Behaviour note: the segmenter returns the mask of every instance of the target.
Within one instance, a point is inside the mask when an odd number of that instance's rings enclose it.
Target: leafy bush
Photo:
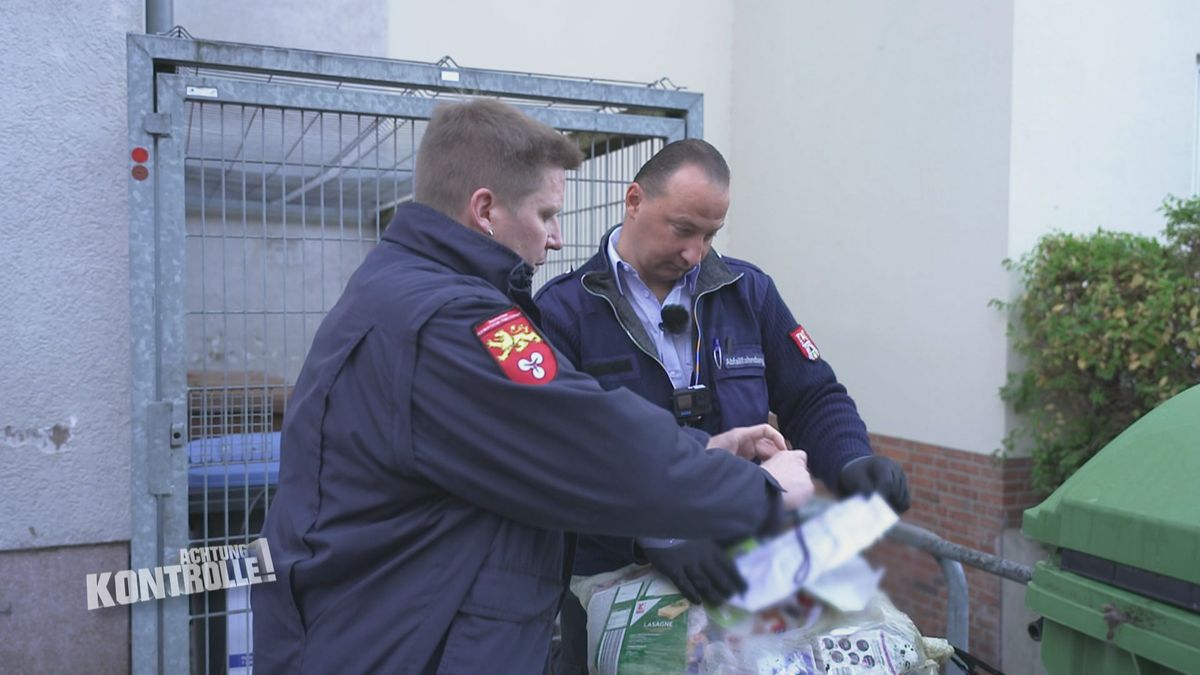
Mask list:
[[[1050,492],[1125,428],[1161,402],[1200,381],[1200,198],[1185,200],[1169,197],[1162,207],[1167,223],[1162,240],[1139,235],[1100,230],[1088,235],[1055,233],[1042,237],[1033,250],[1018,261],[1005,260],[1005,268],[1018,271],[1024,291],[1012,302],[992,301],[995,306],[1010,312],[1009,332],[1015,350],[1026,362],[1024,371],[1010,373],[1000,396],[1021,415],[1020,424],[1003,440],[1006,453],[1028,443],[1032,451],[1034,489]]]

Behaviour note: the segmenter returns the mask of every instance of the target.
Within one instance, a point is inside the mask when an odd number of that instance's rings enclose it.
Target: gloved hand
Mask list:
[[[853,494],[869,495],[873,492],[878,492],[898,514],[909,509],[910,500],[906,476],[898,463],[884,456],[873,455],[853,460],[844,466],[839,476],[838,489],[842,496]]]
[[[694,604],[705,602],[719,605],[733,595],[746,589],[746,583],[738,571],[733,561],[725,551],[711,540],[690,540],[669,548],[643,548],[643,553],[650,564],[675,584],[685,598]]]

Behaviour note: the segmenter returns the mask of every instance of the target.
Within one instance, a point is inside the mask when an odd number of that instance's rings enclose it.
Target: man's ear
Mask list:
[[[636,216],[637,212],[645,200],[645,195],[641,186],[636,182],[631,182],[627,188],[625,196],[626,221],[632,216]]]
[[[493,216],[493,210],[496,206],[495,194],[489,188],[479,188],[470,196],[465,213],[464,224],[469,228],[488,236],[494,236],[492,220]]]

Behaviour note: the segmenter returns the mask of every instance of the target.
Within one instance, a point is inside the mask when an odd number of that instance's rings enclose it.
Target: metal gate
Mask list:
[[[340,294],[348,278],[380,236],[396,206],[411,199],[415,153],[434,105],[442,101],[482,96],[505,99],[576,140],[587,159],[568,175],[562,224],[566,246],[539,271],[539,282],[589,258],[603,231],[622,218],[624,188],[641,165],[667,141],[701,134],[701,95],[650,86],[459,68],[451,61],[425,64],[155,36],[128,36],[133,383],[132,568],[178,564],[180,549],[249,543],[259,535],[278,477],[280,426],[290,392],[317,326]],[[135,672],[250,673],[251,621],[245,586],[135,604],[132,608],[132,664]]]

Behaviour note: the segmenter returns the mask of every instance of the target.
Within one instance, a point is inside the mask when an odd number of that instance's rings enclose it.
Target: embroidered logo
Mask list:
[[[806,331],[802,326],[798,326],[789,334],[800,349],[802,354],[810,361],[817,361],[820,357],[820,353],[814,342]]]
[[[514,324],[508,329],[501,329],[494,332],[492,338],[485,343],[490,349],[499,350],[497,358],[501,361],[506,361],[513,351],[520,353],[526,350],[531,342],[542,342],[541,338],[527,322],[519,324]]]
[[[543,359],[542,354],[538,352],[534,352],[528,359],[522,359],[518,361],[518,366],[521,371],[528,372],[536,379],[543,379],[545,376],[545,369],[541,366]]]
[[[536,330],[528,318],[521,310],[514,308],[500,313],[476,325],[475,330],[477,336],[508,378],[513,381],[524,384],[543,384],[553,380],[557,372],[557,363],[553,351]]]

